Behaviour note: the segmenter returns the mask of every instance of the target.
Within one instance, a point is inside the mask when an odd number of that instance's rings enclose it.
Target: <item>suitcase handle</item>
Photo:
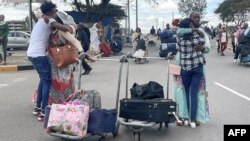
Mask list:
[[[117,93],[116,101],[116,105],[115,109],[118,110],[119,102],[120,92],[121,80],[122,72],[123,64],[124,62],[128,62],[127,56],[123,55],[120,59],[121,60],[119,60],[121,64],[120,65],[119,74],[118,78]]]

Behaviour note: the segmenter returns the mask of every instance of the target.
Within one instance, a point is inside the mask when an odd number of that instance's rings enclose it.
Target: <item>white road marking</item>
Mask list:
[[[19,77],[20,78],[15,78],[12,83],[11,81],[9,84],[1,84],[0,82],[0,89],[6,87],[11,86],[9,85],[13,85],[17,82],[19,82],[27,80],[27,78]]]
[[[8,86],[8,84],[0,84],[0,89]]]
[[[217,82],[215,82],[213,83],[221,87],[234,94],[249,101],[250,101],[250,98],[238,92],[223,85]]]
[[[14,82],[23,81],[27,79],[28,78],[23,78],[19,77],[21,78],[17,78],[13,80]]]

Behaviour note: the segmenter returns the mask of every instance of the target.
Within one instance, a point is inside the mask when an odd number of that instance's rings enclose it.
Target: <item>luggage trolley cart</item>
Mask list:
[[[173,123],[175,120],[176,119],[178,120],[175,114],[176,108],[176,104],[173,100],[169,99],[169,73],[168,71],[167,88],[167,99],[159,99],[155,101],[153,100],[155,99],[149,100],[138,100],[128,99],[128,86],[129,66],[129,62],[127,63],[126,78],[126,98],[121,100],[120,101],[120,111],[119,116],[124,119],[121,121],[121,125],[123,125],[131,129],[133,133],[134,139],[140,141],[141,139],[141,131],[142,131],[146,128],[151,128],[157,125],[159,125],[158,131],[159,129],[159,132],[162,128],[163,122],[167,128],[169,123]],[[130,103],[125,103],[128,102],[130,101],[131,103],[136,102],[141,103],[148,104],[149,108],[151,105],[152,107],[156,106],[161,102],[165,102],[165,108],[167,103],[166,113],[164,113],[166,120],[157,122],[148,120],[149,121],[143,120],[144,121],[141,120],[124,118],[124,115],[122,114],[121,113],[122,108],[126,107]],[[162,60],[167,58],[154,57],[149,57],[148,58],[154,59],[158,59]],[[168,59],[168,65],[169,63],[169,58],[166,59]],[[141,118],[139,117],[135,117],[139,119]],[[153,113],[152,116],[154,116]],[[138,115],[140,114],[139,112]]]
[[[137,44],[136,50],[134,54],[132,55],[134,58],[134,62],[138,64],[142,64],[147,63],[149,62],[147,58],[148,56],[148,50],[144,39],[138,39]]]
[[[138,64],[144,64],[149,62],[148,57],[148,50],[137,50],[135,54],[139,54],[137,55],[132,56],[134,57],[134,62]]]
[[[117,59],[99,59],[97,60],[104,61],[114,61],[121,62],[119,70],[118,82],[117,91],[116,104],[114,109],[96,109],[92,110],[95,112],[91,113],[90,111],[89,122],[88,120],[88,126],[92,126],[89,124],[93,124],[93,126],[92,131],[94,128],[95,132],[87,130],[87,136],[81,137],[77,136],[73,136],[60,133],[56,132],[49,132],[49,135],[61,138],[61,140],[81,140],[92,135],[96,135],[101,136],[98,141],[103,141],[107,135],[108,133],[112,133],[113,137],[115,137],[118,135],[119,125],[120,127],[120,122],[117,118],[118,108],[120,91],[121,77],[123,62],[125,61],[120,61],[122,60],[126,57],[122,56],[123,57],[119,60]],[[81,59],[79,59],[79,65],[78,63],[79,68],[78,77],[78,86],[77,84],[78,89],[74,95],[73,94],[72,99],[80,90],[81,92],[81,69],[82,71],[81,63]],[[113,116],[113,118],[107,120],[107,119],[104,118],[109,116]],[[92,120],[91,118],[91,117],[96,117]],[[108,125],[110,123],[113,125]],[[93,121],[91,123],[90,120],[91,120]]]

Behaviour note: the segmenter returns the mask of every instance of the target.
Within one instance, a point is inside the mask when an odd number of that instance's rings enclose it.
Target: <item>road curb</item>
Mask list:
[[[27,70],[33,70],[34,69],[33,65],[29,64],[27,65],[18,65],[17,68],[18,71]]]
[[[29,70],[33,70],[34,69],[33,65],[29,64],[25,65],[4,65],[0,66],[0,72],[5,72],[18,71]]]

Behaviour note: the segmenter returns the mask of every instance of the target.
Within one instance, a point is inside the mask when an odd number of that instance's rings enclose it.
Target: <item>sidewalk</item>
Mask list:
[[[25,53],[22,53],[16,52],[11,55],[12,56],[7,56],[7,65],[3,65],[1,62],[0,67],[0,72],[10,71],[14,71],[29,70],[34,69],[32,65],[29,61]]]

